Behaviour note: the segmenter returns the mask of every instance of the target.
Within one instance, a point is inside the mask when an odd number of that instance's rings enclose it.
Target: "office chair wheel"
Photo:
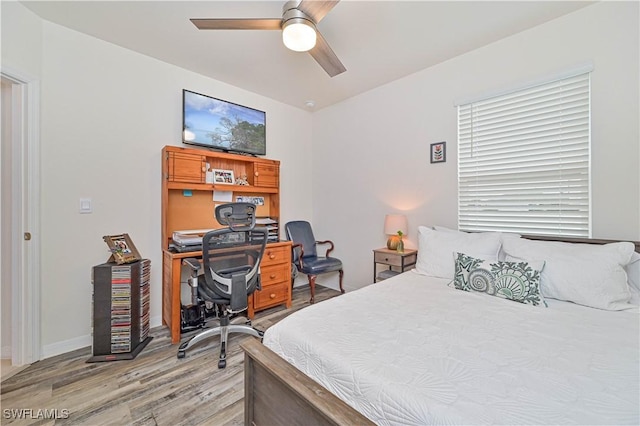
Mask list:
[[[226,366],[226,359],[223,359],[219,360],[218,364],[218,368],[220,369],[224,369]]]
[[[177,354],[177,358],[180,359],[181,359],[185,358],[186,354],[184,350],[179,350]]]

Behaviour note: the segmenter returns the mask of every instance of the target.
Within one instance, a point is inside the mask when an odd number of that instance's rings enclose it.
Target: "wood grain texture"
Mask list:
[[[222,370],[217,369],[219,340],[213,338],[194,347],[184,359],[176,359],[178,345],[171,345],[171,338],[167,327],[152,329],[153,341],[133,360],[96,363],[85,363],[92,353],[89,347],[37,362],[1,383],[0,400],[3,414],[6,409],[31,409],[34,415],[39,410],[69,410],[68,418],[48,419],[42,417],[20,420],[2,417],[1,424],[34,425],[244,425],[244,356],[239,343],[254,337],[231,334],[227,353],[227,368]],[[291,310],[278,306],[256,314],[253,325],[263,331],[290,314],[309,305],[309,287],[294,288]],[[316,304],[341,293],[322,287],[316,287]]]

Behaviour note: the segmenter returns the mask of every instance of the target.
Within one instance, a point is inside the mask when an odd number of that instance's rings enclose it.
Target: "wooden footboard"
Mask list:
[[[245,425],[360,425],[374,425],[371,421],[355,410],[262,344],[256,339],[246,339],[241,345],[245,353]]]

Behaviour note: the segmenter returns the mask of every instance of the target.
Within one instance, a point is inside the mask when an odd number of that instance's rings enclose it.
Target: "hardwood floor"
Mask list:
[[[1,383],[0,399],[2,408],[1,424],[31,425],[241,425],[244,421],[244,379],[243,375],[244,357],[239,345],[242,340],[255,337],[231,334],[227,350],[227,368],[218,370],[219,340],[215,337],[191,349],[184,359],[176,359],[178,345],[171,345],[168,330],[162,327],[150,331],[154,339],[134,360],[93,363],[85,363],[92,353],[89,347],[37,362]],[[257,313],[253,325],[262,331],[297,310],[309,306],[309,288],[294,288],[292,308],[288,310],[281,306]],[[316,285],[316,304],[341,293]],[[19,414],[24,415],[22,420],[14,418]],[[56,421],[50,418],[57,414]]]

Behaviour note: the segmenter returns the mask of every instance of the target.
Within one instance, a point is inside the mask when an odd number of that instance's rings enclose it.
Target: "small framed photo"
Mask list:
[[[120,235],[103,236],[104,241],[108,246],[112,256],[109,258],[108,262],[112,261],[118,264],[130,263],[141,259],[140,255],[128,234],[118,234]]]
[[[430,162],[435,163],[446,162],[446,142],[442,141],[444,142],[439,142],[430,144]]]
[[[234,176],[234,172],[231,170],[213,169],[214,177],[214,184],[227,184],[231,185],[234,184],[235,180]]]

